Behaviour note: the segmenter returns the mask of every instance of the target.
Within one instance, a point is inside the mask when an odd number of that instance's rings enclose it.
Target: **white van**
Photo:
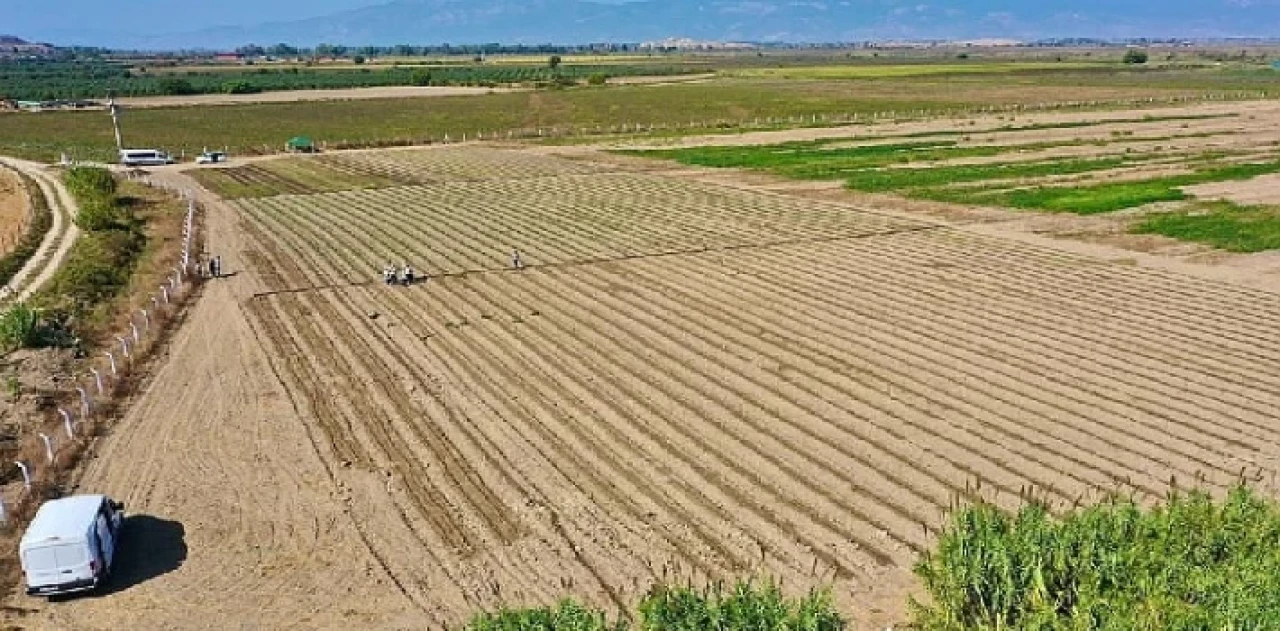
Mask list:
[[[162,151],[151,149],[124,149],[119,151],[119,160],[121,165],[128,166],[161,166],[175,163],[175,160],[167,153]]]
[[[41,506],[21,540],[20,547],[21,564],[26,578],[27,593],[33,595],[52,595],[94,590],[110,572],[124,518],[123,505],[103,495],[80,495],[48,501]]]

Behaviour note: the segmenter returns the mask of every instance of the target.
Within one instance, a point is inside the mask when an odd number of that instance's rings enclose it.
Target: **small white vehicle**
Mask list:
[[[167,153],[162,151],[151,149],[124,149],[119,151],[119,160],[121,165],[128,166],[161,166],[175,163],[175,160]]]
[[[198,164],[211,164],[224,162],[228,159],[226,153],[222,152],[212,152],[206,151],[197,156],[195,162]]]
[[[124,521],[124,505],[103,495],[79,495],[48,501],[40,507],[20,542],[21,565],[25,575],[28,595],[53,595],[95,590],[110,573]]]

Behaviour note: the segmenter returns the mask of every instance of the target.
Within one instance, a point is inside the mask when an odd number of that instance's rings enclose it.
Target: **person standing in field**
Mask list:
[[[409,286],[413,284],[414,280],[414,272],[411,266],[406,262],[403,267],[403,286]]]
[[[215,277],[220,277],[222,272],[220,255],[214,257],[214,273]]]
[[[210,258],[208,261],[208,277],[212,278],[216,277],[217,273],[217,267],[216,258]]]
[[[523,269],[524,265],[520,254],[518,250],[513,248],[511,258],[512,264],[511,262],[512,268],[518,270]]]

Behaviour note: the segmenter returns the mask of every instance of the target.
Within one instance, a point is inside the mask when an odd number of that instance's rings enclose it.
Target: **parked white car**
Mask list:
[[[200,154],[196,159],[196,164],[210,164],[224,162],[227,160],[227,155],[223,152],[209,152],[207,151]]]
[[[53,595],[95,590],[110,573],[124,521],[124,505],[103,495],[79,495],[48,501],[40,507],[20,542],[21,564],[25,575],[28,595]]]

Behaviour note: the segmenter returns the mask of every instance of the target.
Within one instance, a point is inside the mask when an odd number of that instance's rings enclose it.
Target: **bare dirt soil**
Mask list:
[[[1280,293],[1192,275],[1091,244],[1066,244],[985,221],[969,223],[596,163],[475,147],[361,155],[358,165],[424,184],[371,190],[269,197],[211,204],[209,244],[234,276],[210,283],[150,386],[84,472],[79,489],[117,494],[139,518],[127,540],[121,580],[104,596],[53,603],[13,596],[23,628],[159,628],[433,628],[458,624],[480,608],[549,602],[570,593],[615,610],[633,603],[652,583],[772,574],[792,593],[829,583],[858,630],[902,622],[915,554],[929,547],[944,508],[980,481],[982,493],[1010,506],[1028,486],[1063,504],[1118,488],[1148,498],[1164,494],[1173,478],[1218,488],[1279,470]],[[385,287],[376,276],[387,260],[407,260],[432,278],[412,287]],[[510,270],[510,248],[519,247],[529,268]]]
[[[1196,197],[1206,199],[1223,199],[1246,205],[1280,205],[1280,175],[1268,175],[1258,177],[1246,182],[1233,182],[1206,184],[1185,188],[1186,192]]]
[[[451,86],[389,86],[381,87],[284,91],[266,92],[254,94],[213,94],[176,96],[130,97],[118,99],[121,104],[128,107],[162,107],[259,103],[396,98],[472,95],[513,91],[519,88],[498,88]]]
[[[14,171],[0,165],[0,256],[6,254],[16,245],[25,227],[30,211],[30,201],[20,178]]]

